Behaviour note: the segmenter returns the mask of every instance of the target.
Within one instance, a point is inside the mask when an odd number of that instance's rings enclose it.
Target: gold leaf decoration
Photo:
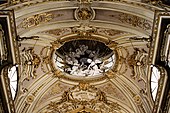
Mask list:
[[[41,24],[51,21],[53,18],[62,16],[64,14],[60,14],[54,15],[51,13],[39,13],[41,14],[37,14],[24,19],[19,26],[22,28],[26,28],[24,29],[28,28],[40,25]]]
[[[69,90],[64,92],[61,99],[59,101],[53,102],[51,101],[46,109],[46,110],[48,113],[59,112],[68,112],[72,113],[74,111],[78,111],[75,113],[81,113],[82,111],[86,112],[87,111],[94,111],[94,113],[106,112],[111,113],[115,112],[117,113],[121,113],[121,109],[119,104],[116,102],[111,102],[107,101],[107,99],[105,93],[98,89],[93,86],[89,86],[86,90],[81,90],[79,86],[75,86],[69,89]],[[83,109],[78,109],[81,108]]]
[[[151,23],[150,25],[149,21],[137,16],[124,13],[119,14],[116,18],[118,18],[122,23],[126,23],[132,25],[134,27],[143,28],[141,29],[147,30],[151,30]],[[111,17],[115,17],[115,15],[110,15]]]

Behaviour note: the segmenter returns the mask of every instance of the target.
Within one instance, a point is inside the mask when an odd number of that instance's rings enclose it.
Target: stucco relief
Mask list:
[[[105,93],[99,89],[94,87],[95,86],[87,85],[86,88],[77,86],[75,86],[66,91],[62,94],[62,98],[60,100],[56,101],[52,101],[44,108],[38,112],[44,113],[48,113],[61,112],[65,113],[66,112],[71,112],[79,108],[84,108],[84,110],[89,109],[92,111],[99,113],[120,113],[122,112],[121,107],[117,102],[112,102],[107,100],[107,97]],[[83,109],[79,109],[81,110],[77,112],[79,112]]]
[[[139,57],[140,62],[136,62],[136,60],[131,62],[126,61],[131,58],[137,58],[135,57],[130,57],[133,53],[133,49],[127,49],[128,46],[133,47],[127,42],[126,35],[138,35],[130,33],[131,31],[120,30],[116,27],[111,29],[111,27],[101,22],[102,24],[92,21],[86,26],[81,26],[80,23],[76,23],[76,25],[72,25],[67,21],[76,21],[73,14],[74,14],[75,6],[72,10],[69,4],[68,6],[70,9],[68,9],[65,12],[61,5],[59,10],[50,11],[45,13],[53,14],[51,15],[43,16],[42,13],[34,14],[30,18],[24,15],[19,20],[17,23],[19,31],[23,31],[23,33],[29,29],[40,28],[37,34],[41,36],[39,40],[46,40],[40,45],[46,49],[40,49],[40,57],[41,61],[40,65],[36,65],[40,68],[35,69],[40,72],[39,75],[48,76],[54,80],[57,79],[64,80],[71,84],[72,82],[77,83],[81,81],[73,81],[69,82],[64,78],[59,77],[64,74],[59,71],[55,70],[53,76],[51,76],[53,72],[49,65],[51,62],[51,56],[52,52],[50,49],[59,48],[62,44],[58,39],[72,35],[87,36],[98,36],[108,38],[111,43],[107,43],[107,46],[112,49],[116,48],[119,55],[118,57],[119,63],[115,65],[118,67],[115,71],[109,71],[106,76],[105,75],[106,80],[116,79],[123,76],[127,76],[131,74],[134,67],[130,68],[127,63],[137,64],[138,67],[145,66],[142,61],[147,60],[143,57]],[[114,97],[118,100],[128,102],[122,93],[116,88],[111,84],[107,84],[100,87],[96,87],[98,91],[101,90],[100,95],[102,99],[97,101],[100,103],[96,103],[96,109],[88,106],[84,107],[81,102],[85,100],[95,100],[97,96],[96,93],[96,89],[90,90],[91,91],[95,91],[91,93],[87,91],[88,87],[81,86],[84,88],[78,88],[77,92],[63,82],[64,83],[57,83],[50,88],[43,96],[40,101],[41,102],[37,106],[44,104],[46,100],[51,101],[48,105],[43,112],[49,112],[53,111],[58,110],[65,112],[64,110],[75,110],[79,112],[89,112],[93,111],[98,113],[115,109],[119,111],[121,108],[118,103],[114,102],[112,106],[110,102],[111,100],[107,98],[108,95]],[[136,29],[140,28],[142,30],[146,30],[150,32],[151,22],[145,19],[141,17],[135,16],[134,14],[128,15],[125,13],[118,12],[111,10],[107,12],[108,6],[106,10],[102,9],[95,9],[97,15],[96,15],[95,19],[113,23],[118,21],[117,25],[122,24],[120,25],[125,25],[130,26]],[[101,5],[103,2],[114,3],[118,3],[132,5],[135,7],[138,6],[141,8],[145,8],[145,5],[139,3],[127,1],[113,0],[114,1],[101,0]],[[82,10],[79,14],[84,16],[78,20],[87,20],[91,18],[91,13],[87,10]],[[26,7],[38,5],[42,3],[42,5],[48,1],[37,1],[37,3],[32,2],[29,6],[25,3]],[[61,105],[58,105],[58,100],[49,100],[54,97],[64,95],[60,102],[62,101]],[[135,103],[141,105],[141,98],[137,96],[133,98]],[[49,38],[48,44],[51,40],[55,42],[50,44],[47,48],[42,45],[46,43]],[[44,29],[41,29],[41,26],[44,26],[48,24],[52,24],[55,23],[54,27],[49,26]],[[144,85],[140,83],[138,84],[138,77],[136,78],[134,83],[141,87]],[[81,106],[71,103],[75,100],[79,100]],[[30,41],[24,41],[22,46],[23,47],[25,43],[29,43],[35,45]],[[58,4],[59,2],[51,0],[47,2]],[[24,25],[21,29],[20,23],[25,22],[28,25]],[[48,18],[47,21],[41,20],[41,17]],[[93,83],[102,82],[97,79],[93,81]],[[30,34],[35,31],[33,30],[27,33]],[[138,68],[139,70],[135,73],[139,73],[142,71]],[[36,83],[31,81],[28,83],[30,84]],[[36,93],[37,94],[41,92],[39,89]],[[54,16],[55,14],[57,18],[50,18]],[[147,10],[152,7],[147,6]],[[29,25],[29,21],[34,22]],[[23,90],[27,93],[27,88]],[[98,7],[98,1],[95,2],[97,3],[96,7]],[[32,101],[32,98],[29,98],[29,101]],[[59,24],[62,20],[63,24]],[[41,42],[37,42],[37,46]],[[65,94],[69,92],[69,96]],[[64,23],[65,20],[69,23]],[[112,17],[108,15],[113,14]],[[33,17],[34,16],[37,18],[33,19]],[[138,75],[133,74],[134,76],[138,76]],[[69,106],[70,104],[71,108],[68,108]],[[25,110],[24,112],[30,112]],[[66,4],[70,1],[65,2]],[[97,37],[96,39],[101,40]],[[80,107],[81,109],[75,108]],[[136,43],[135,41],[131,43]],[[80,80],[83,81],[88,81],[84,80]],[[144,34],[143,32],[140,34]],[[122,44],[124,44],[122,48]],[[137,55],[140,56],[141,54]],[[107,101],[106,103],[105,98]],[[55,7],[58,8],[58,6]]]
[[[50,87],[42,96],[38,102],[38,104],[33,108],[35,109],[45,102],[49,100],[62,95],[64,91],[65,91],[72,87],[72,85],[66,84],[63,83],[59,81],[59,82],[54,83],[51,87],[50,85]]]
[[[77,34],[85,36],[90,36],[88,35],[96,34],[110,37],[111,38],[115,36],[127,35],[130,34],[130,33],[118,30],[113,29],[109,29],[100,27],[97,27],[89,25],[86,26],[85,24],[85,26],[79,25],[80,26],[72,27],[58,29],[54,29],[46,31],[40,32],[40,34],[49,34],[54,35],[58,37],[59,37],[71,34]]]
[[[27,80],[29,81],[32,77],[32,79],[36,78],[37,74],[36,75],[36,71],[39,66],[41,62],[41,60],[39,56],[38,57],[37,53],[35,53],[34,48],[31,47],[27,49],[25,47],[22,51],[21,57],[22,56],[21,58],[22,66],[23,71],[22,69],[22,71],[23,75],[27,75],[24,79],[24,76],[22,76],[22,80],[25,81],[23,80]]]

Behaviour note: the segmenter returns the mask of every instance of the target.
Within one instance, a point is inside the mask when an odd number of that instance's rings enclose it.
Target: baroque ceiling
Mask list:
[[[15,99],[15,106],[17,113],[151,113],[154,101],[151,94],[150,81],[150,77],[147,73],[149,60],[149,49],[150,47],[152,27],[154,18],[154,11],[162,9],[149,2],[138,0],[57,0],[13,0],[10,4],[0,6],[4,9],[12,9],[14,10],[19,47],[21,64],[20,62],[18,87]],[[81,63],[85,63],[80,57],[85,57],[90,56],[90,52],[94,52],[96,56],[100,56],[101,61],[98,59],[93,62],[91,59],[87,59],[88,66],[82,71],[76,74],[76,65],[67,60],[64,55],[69,55],[69,52],[76,53],[78,49],[82,50],[77,57],[74,57]],[[56,51],[58,56],[64,59],[59,63],[57,63]],[[88,73],[86,70],[91,69],[92,62],[96,63],[92,71]],[[108,65],[102,70],[99,64]],[[66,73],[65,68],[66,64],[69,65]],[[83,51],[81,47],[88,47]],[[110,55],[107,59],[102,58]]]

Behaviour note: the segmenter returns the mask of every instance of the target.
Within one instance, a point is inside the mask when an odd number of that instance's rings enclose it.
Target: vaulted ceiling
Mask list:
[[[96,0],[92,1],[88,0],[41,0],[31,0],[25,1],[13,0],[9,6],[1,6],[5,9],[14,9],[16,24],[16,29],[19,36],[19,46],[21,64],[20,65],[19,86],[15,100],[15,104],[17,113],[84,113],[84,111],[92,113],[151,113],[153,106],[153,100],[151,95],[150,80],[149,74],[147,74],[149,58],[150,39],[154,17],[154,11],[161,9],[150,2],[144,2],[140,0]],[[115,67],[99,76],[98,75],[90,77],[86,76],[76,76],[68,74],[57,69],[54,58],[55,50],[61,47],[66,42],[77,40],[95,40],[103,43],[115,52],[116,56]]]

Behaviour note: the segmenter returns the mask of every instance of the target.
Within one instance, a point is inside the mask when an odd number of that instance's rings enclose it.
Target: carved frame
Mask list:
[[[117,71],[117,69],[116,71],[119,62],[118,61],[119,57],[117,52],[116,50],[116,46],[115,42],[113,42],[106,38],[102,38],[97,36],[72,36],[70,37],[62,37],[58,40],[52,43],[52,46],[50,50],[50,59],[53,59],[53,55],[54,51],[60,47],[66,42],[74,40],[79,40],[83,39],[90,40],[88,39],[93,40],[94,40],[102,42],[111,49],[114,50],[116,57],[117,61],[115,63],[114,67],[110,70],[103,75],[105,76],[91,77],[87,78],[81,77],[83,78],[75,77],[77,78],[73,77],[73,78],[69,76],[66,75],[66,74],[55,68],[53,61],[51,60],[49,63],[52,70],[50,70],[54,73],[54,77],[58,77],[66,80],[70,80],[76,82],[83,82],[81,81],[88,82],[92,82],[105,80],[107,78],[111,78],[115,77],[115,75]]]

